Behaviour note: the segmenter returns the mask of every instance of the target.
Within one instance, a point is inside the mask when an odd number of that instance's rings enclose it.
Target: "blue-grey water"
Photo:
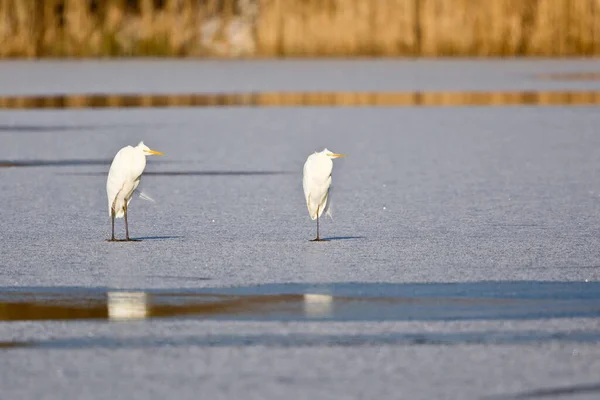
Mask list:
[[[40,399],[197,398],[199,393],[212,398],[400,398],[423,399],[518,398],[598,398],[600,369],[600,190],[600,114],[596,105],[504,106],[389,107],[187,107],[173,108],[0,110],[0,218],[3,238],[0,242],[0,386],[4,397]],[[596,60],[526,61],[170,61],[32,62],[0,62],[0,95],[318,91],[600,91],[600,80],[563,78],[598,71]],[[143,240],[135,243],[106,243],[110,230],[105,189],[107,167],[118,148],[141,141],[167,155],[149,158],[141,187],[155,202],[134,198],[129,212],[132,236]],[[305,208],[301,183],[302,164],[309,154],[324,147],[349,155],[334,162],[331,217],[323,219],[321,229],[328,242],[312,243],[315,227]],[[118,234],[123,235],[122,220],[117,220]]]

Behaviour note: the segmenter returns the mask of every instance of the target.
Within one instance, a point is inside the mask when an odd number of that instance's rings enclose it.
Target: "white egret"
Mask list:
[[[309,214],[312,220],[317,220],[317,237],[312,241],[321,241],[319,234],[319,218],[328,206],[328,198],[331,181],[331,176],[333,165],[332,159],[345,156],[344,154],[333,153],[326,148],[323,151],[314,153],[309,156],[304,164],[303,173],[303,186],[305,198]]]
[[[114,231],[115,218],[119,218],[124,217],[126,234],[126,241],[130,241],[127,216],[128,205],[135,190],[139,185],[141,177],[146,165],[146,156],[153,155],[163,155],[163,153],[149,148],[141,141],[137,146],[133,147],[128,145],[119,150],[112,161],[108,175],[106,187],[108,200],[108,209],[112,224],[112,233],[110,241],[116,241]]]

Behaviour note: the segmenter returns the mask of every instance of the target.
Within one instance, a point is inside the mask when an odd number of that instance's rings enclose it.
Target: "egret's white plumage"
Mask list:
[[[125,218],[127,240],[129,240],[127,221],[127,209],[135,190],[139,185],[141,177],[146,165],[146,157],[153,154],[160,155],[164,155],[161,152],[152,150],[141,141],[136,147],[126,146],[119,150],[112,161],[108,175],[106,187],[108,202],[108,211],[112,221],[112,240],[114,240],[114,218]]]
[[[326,148],[322,151],[311,154],[307,159],[304,165],[303,172],[303,186],[306,203],[311,220],[317,220],[317,236],[316,240],[319,240],[318,218],[326,211],[328,204],[329,191],[331,184],[331,175],[333,167],[332,159],[345,156],[342,154],[333,153]]]

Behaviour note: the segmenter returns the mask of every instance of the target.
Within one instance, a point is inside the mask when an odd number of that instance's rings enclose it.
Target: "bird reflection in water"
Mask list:
[[[142,319],[149,317],[149,311],[147,294],[143,292],[107,292],[108,302],[108,318],[111,320],[119,320]]]
[[[308,293],[304,295],[304,312],[306,317],[311,318],[324,318],[329,317],[333,315],[333,296],[325,294],[312,294]]]

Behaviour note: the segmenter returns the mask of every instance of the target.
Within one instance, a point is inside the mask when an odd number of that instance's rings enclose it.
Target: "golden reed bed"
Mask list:
[[[0,57],[182,56],[262,57],[285,56],[505,56],[520,55],[543,56],[600,55],[600,0],[0,0]]]

